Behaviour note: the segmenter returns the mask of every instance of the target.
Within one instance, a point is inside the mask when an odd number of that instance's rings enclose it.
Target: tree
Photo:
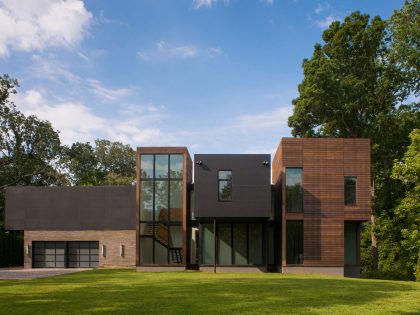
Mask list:
[[[392,225],[402,227],[396,231],[398,241],[394,248],[403,258],[402,260],[406,265],[404,269],[411,269],[413,275],[416,274],[417,280],[420,281],[420,214],[420,129],[415,129],[410,134],[411,143],[408,148],[401,161],[396,160],[393,168],[392,177],[400,182],[406,189],[404,196],[395,209]]]
[[[65,184],[65,179],[58,170],[57,163],[61,153],[61,147],[58,133],[51,125],[48,121],[43,121],[34,116],[26,116],[16,109],[15,104],[10,100],[10,96],[16,93],[16,88],[18,84],[17,80],[13,79],[6,75],[0,77],[0,194],[1,226],[4,206],[4,191],[6,187],[20,185],[33,185],[37,186]]]
[[[303,61],[304,78],[298,88],[299,97],[293,100],[294,110],[288,121],[294,136],[307,137],[364,137],[372,139],[372,162],[373,184],[375,193],[372,211],[372,258],[373,268],[377,269],[377,244],[375,227],[377,215],[391,216],[397,201],[405,190],[390,177],[394,159],[400,159],[409,143],[408,135],[412,129],[420,125],[419,104],[402,104],[409,95],[408,91],[412,86],[405,71],[392,55],[393,47],[392,39],[387,31],[388,22],[375,17],[370,20],[369,16],[354,11],[341,23],[337,21],[332,23],[322,36],[324,44],[316,44],[311,58]]]
[[[399,65],[399,67],[404,73],[406,85],[404,91],[406,95],[413,93],[418,96],[420,92],[420,61],[419,57],[420,45],[420,0],[415,0],[411,1],[406,1],[403,7],[399,10],[395,10],[389,22],[389,33],[391,44],[391,60]]]
[[[135,156],[135,152],[129,145],[124,145],[120,142],[112,142],[108,140],[101,140],[97,139],[94,148],[89,142],[85,143],[78,142],[64,148],[64,152],[62,162],[67,168],[67,175],[73,185],[130,185],[134,182],[136,173]]]

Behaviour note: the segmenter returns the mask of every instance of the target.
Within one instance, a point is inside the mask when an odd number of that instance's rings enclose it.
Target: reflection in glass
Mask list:
[[[167,178],[168,176],[168,155],[155,155],[155,178]]]
[[[224,265],[228,265],[232,264],[232,258],[231,237],[231,225],[229,224],[219,224],[218,227],[218,248],[219,260],[219,264]]]
[[[140,184],[140,220],[145,221],[153,220],[153,181],[141,181]]]
[[[143,155],[142,153],[140,163],[141,169],[140,174],[141,178],[153,178],[153,155]]]
[[[286,212],[303,212],[303,202],[302,179],[302,168],[286,168]]]
[[[155,183],[155,220],[158,221],[167,221],[168,219],[168,181],[162,180],[156,180]]]
[[[182,178],[183,176],[183,155],[179,154],[171,154],[170,157],[170,178]]]
[[[231,192],[231,181],[219,180],[219,200],[224,201],[229,201],[232,199]]]
[[[303,221],[287,221],[286,224],[286,264],[303,264]]]
[[[262,263],[262,228],[261,224],[249,224],[249,264],[256,265],[261,265]]]
[[[219,170],[219,179],[223,179],[230,180],[232,177],[232,171],[230,170]]]
[[[202,230],[203,256],[202,254],[201,260],[202,258],[202,264],[213,264],[214,262],[214,241],[213,224],[209,223],[207,223],[202,225],[203,229]]]
[[[247,234],[246,224],[234,224],[233,227],[233,242],[234,254],[235,264],[239,265],[243,265],[247,264],[247,241],[246,232]]]
[[[170,226],[170,235],[169,246],[172,248],[181,248],[182,246],[183,235],[182,234],[182,226]]]
[[[345,201],[345,205],[352,205],[356,204],[356,177],[354,176],[345,176],[344,179],[344,183],[345,191],[344,189]]]

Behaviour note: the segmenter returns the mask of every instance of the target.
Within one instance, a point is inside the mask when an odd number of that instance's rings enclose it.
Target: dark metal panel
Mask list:
[[[195,216],[198,218],[244,218],[259,217],[266,218],[270,217],[271,209],[270,155],[266,154],[198,154],[194,156],[195,165],[194,163],[194,202]],[[218,170],[232,170],[232,201],[218,201]],[[269,165],[263,165],[266,160]],[[201,160],[201,165],[196,164]]]
[[[9,230],[124,230],[136,229],[136,202],[134,186],[97,186],[95,187],[9,187],[6,192],[6,203],[5,228]]]

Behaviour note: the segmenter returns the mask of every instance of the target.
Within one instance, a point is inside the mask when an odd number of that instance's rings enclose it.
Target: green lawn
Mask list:
[[[166,314],[170,313],[187,314],[219,314],[223,313],[286,314],[383,314],[389,313],[420,314],[420,283],[376,280],[363,280],[321,276],[303,276],[268,273],[242,274],[217,274],[198,272],[160,273],[139,273],[131,270],[100,269],[90,271],[41,279],[27,280],[0,280],[0,314],[53,314],[72,313],[82,314],[91,313],[119,313]]]

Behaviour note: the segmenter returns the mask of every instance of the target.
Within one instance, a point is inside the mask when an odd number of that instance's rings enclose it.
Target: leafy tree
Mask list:
[[[77,142],[69,146],[65,146],[63,150],[63,155],[62,162],[68,170],[67,175],[70,181],[74,185],[82,185],[87,186],[92,185],[96,185],[103,181],[105,175],[99,170],[98,165],[99,162],[95,154],[95,151],[89,142],[85,143]]]
[[[76,142],[69,147],[65,147],[62,162],[66,167],[68,176],[72,184],[77,185],[130,185],[134,182],[136,173],[135,156],[135,152],[129,145],[124,145],[120,142],[112,142],[108,140],[96,140],[94,148],[89,142],[85,143]]]
[[[316,44],[311,58],[303,61],[304,78],[298,88],[299,97],[293,100],[294,110],[288,121],[293,135],[301,137],[365,137],[371,139],[372,149],[372,158],[373,186],[375,194],[372,212],[372,259],[373,269],[377,268],[376,214],[392,218],[394,208],[398,199],[403,195],[404,189],[396,180],[390,177],[394,159],[400,159],[409,143],[408,135],[412,129],[420,126],[419,104],[401,105],[413,90],[413,81],[395,56],[397,44],[387,30],[388,23],[377,17],[372,18],[359,12],[353,12],[341,23],[337,21],[332,23],[322,36],[325,44]],[[419,52],[417,49],[417,61],[420,60]]]
[[[411,142],[402,160],[402,161],[395,160],[392,177],[398,180],[406,189],[404,196],[395,209],[392,225],[402,227],[396,231],[398,236],[398,241],[394,249],[400,253],[398,254],[403,256],[402,260],[408,268],[412,268],[413,274],[417,274],[417,280],[420,280],[420,267],[419,263],[420,241],[420,129],[415,129],[410,133]]]
[[[61,147],[58,133],[51,125],[48,121],[43,121],[34,116],[26,116],[16,109],[15,104],[10,100],[10,96],[16,93],[16,88],[18,84],[17,80],[10,78],[8,75],[0,76],[0,194],[1,226],[3,221],[4,197],[4,191],[6,187],[20,185],[34,185],[38,186],[57,185],[66,184],[65,178],[58,172],[57,162],[61,153]]]
[[[420,0],[415,0],[411,1],[406,1],[404,6],[400,10],[394,11],[394,13],[390,19],[388,28],[391,42],[391,61],[397,63],[405,76],[406,87],[403,92],[406,94],[413,93],[419,96],[420,90],[420,61],[419,57],[420,45]]]

